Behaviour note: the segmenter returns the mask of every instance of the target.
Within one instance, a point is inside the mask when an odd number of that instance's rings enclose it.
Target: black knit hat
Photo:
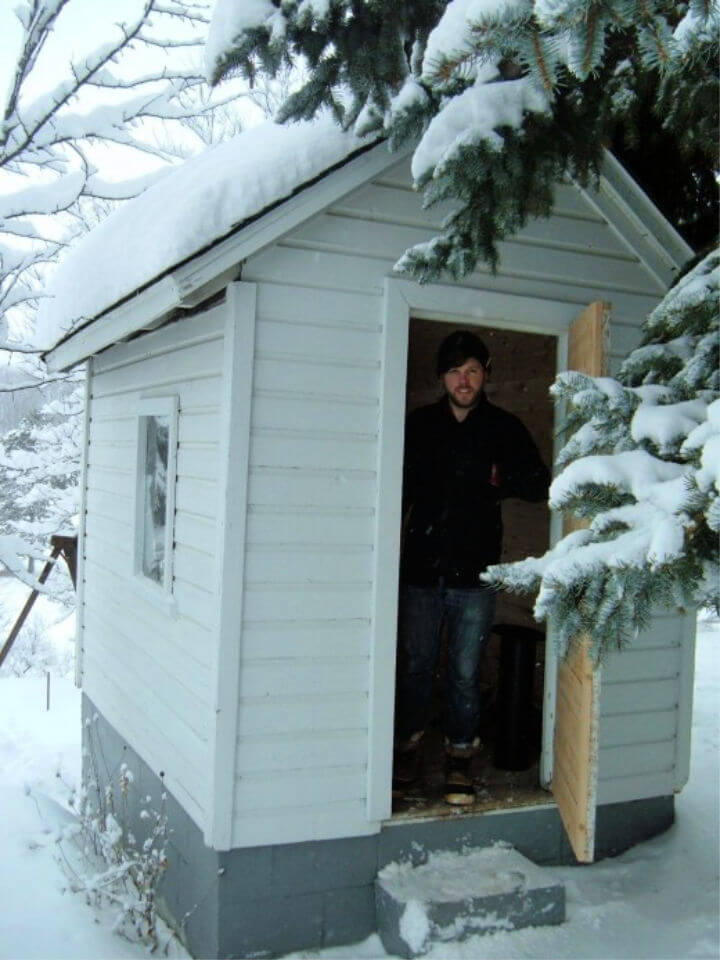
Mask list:
[[[481,339],[471,332],[463,330],[458,330],[447,336],[440,346],[437,357],[436,369],[438,378],[454,367],[461,366],[471,357],[477,359],[486,370],[490,359],[489,351]]]

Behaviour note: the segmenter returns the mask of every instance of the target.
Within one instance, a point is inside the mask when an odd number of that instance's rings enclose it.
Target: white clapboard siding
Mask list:
[[[329,689],[353,691],[367,689],[367,656],[334,656],[303,658],[298,657],[254,660],[244,661],[241,673],[239,690],[240,698],[259,696],[271,696],[279,692],[284,696],[320,696]]]
[[[314,508],[307,506],[290,507],[284,505],[280,507],[262,507],[255,505],[248,510],[247,540],[249,545],[260,544],[264,545],[283,544],[299,546],[309,543],[330,545],[335,544],[351,544],[373,546],[372,520],[374,512],[372,508]]]
[[[330,315],[324,320],[315,319],[311,325],[300,323],[291,303],[279,302],[277,298],[268,303],[268,318],[257,331],[256,350],[257,357],[302,357],[307,361],[323,364],[338,364],[343,368],[351,362],[377,369],[382,359],[379,355],[378,324],[372,322],[372,315],[376,307],[371,298],[360,298],[365,319],[353,319],[342,313],[342,302],[333,305]],[[325,336],[328,329],[332,330],[332,336]],[[311,344],[312,352],[307,353]]]
[[[201,552],[212,558],[216,547],[216,530],[215,523],[206,517],[185,512],[177,511],[175,522],[175,541],[178,546],[185,546]]]
[[[567,184],[556,188],[555,213],[551,217],[532,221],[517,235],[500,247],[501,261],[497,276],[491,276],[486,266],[480,265],[464,285],[565,301],[583,306],[595,298],[612,302],[611,366],[615,373],[623,357],[639,342],[641,321],[663,292],[654,277],[639,264],[636,250],[579,191]],[[448,211],[445,205],[422,211],[417,194],[411,190],[408,164],[407,160],[380,178],[345,198],[329,212],[364,221],[390,222],[432,229]],[[603,286],[597,286],[599,276],[603,278]]]
[[[218,499],[218,482],[214,479],[200,479],[186,476],[177,484],[176,495],[176,515],[187,514],[194,518],[208,522],[213,522],[217,519]]]
[[[219,334],[216,338],[175,350],[166,356],[154,356],[145,360],[140,360],[136,365],[126,364],[120,367],[106,371],[98,370],[94,394],[100,397],[114,396],[127,394],[130,383],[133,391],[151,391],[151,395],[156,394],[163,388],[170,388],[180,381],[184,382],[205,379],[220,367],[222,354],[222,340]]]
[[[238,741],[238,763],[246,776],[281,769],[291,770],[299,767],[320,770],[326,767],[364,764],[367,759],[367,739],[364,729],[334,731],[321,738],[312,730],[289,739],[285,734],[271,734],[250,738],[240,737]]]
[[[93,438],[94,446],[99,446],[121,444],[134,446],[136,439],[136,420],[134,416],[128,413],[127,415],[99,416],[93,417]]]
[[[367,692],[341,690],[333,693],[326,692],[311,698],[301,695],[289,696],[279,693],[272,697],[260,696],[241,699],[239,706],[239,735],[248,738],[259,735],[282,734],[292,740],[293,736],[315,731],[321,736],[333,731],[351,729],[366,730],[368,701]],[[285,797],[288,814],[292,819],[292,788],[289,781],[285,788]],[[333,802],[330,795],[327,802]]]
[[[176,540],[174,552],[173,568],[175,577],[179,581],[193,584],[198,588],[212,595],[214,591],[217,578],[217,572],[215,566],[215,557],[201,549],[181,543]]]
[[[87,586],[88,593],[92,595],[93,601],[92,606],[100,610],[105,617],[120,620],[132,603],[133,614],[132,623],[139,642],[148,645],[156,658],[171,660],[167,665],[167,670],[181,682],[193,687],[204,700],[211,686],[212,635],[209,630],[186,619],[179,620],[171,638],[166,635],[166,613],[128,585],[119,584],[112,597],[108,598],[103,592],[102,577],[98,577],[97,587],[94,575]],[[169,658],[170,654],[179,651],[182,655]]]
[[[167,736],[160,728],[154,710],[147,710],[148,700],[129,713],[127,707],[126,683],[131,682],[133,678],[115,669],[114,664],[101,659],[95,659],[92,650],[88,653],[89,666],[92,670],[95,685],[103,687],[102,714],[130,744],[142,743],[145,761],[155,773],[162,776],[173,795],[195,821],[199,823],[203,820],[206,805],[204,796],[191,792],[194,787],[201,785],[197,768],[187,761],[183,754],[176,754],[169,769],[164,763],[155,763],[153,757],[165,756]],[[194,785],[189,790],[187,784]]]
[[[233,842],[240,845],[279,842],[252,824],[277,808],[285,810],[290,827],[280,828],[284,838],[307,840],[308,823],[313,821],[312,837],[367,833],[364,802],[367,755],[368,693],[379,400],[382,351],[381,298],[377,292],[317,291],[301,285],[258,284],[248,477],[244,604],[239,691]],[[338,803],[356,818],[340,829],[341,818],[315,817],[314,810],[338,811]],[[327,833],[321,824],[337,824]]]
[[[366,466],[376,449],[377,435],[345,432],[341,434],[332,431],[310,430],[305,431],[275,428],[265,429],[254,430],[251,442],[251,460],[258,468],[267,467],[280,468],[289,461],[295,463],[298,468],[346,470],[361,470]]]
[[[372,508],[375,500],[376,484],[375,471],[370,469],[336,470],[318,468],[250,466],[248,501],[251,506],[286,505],[306,505],[322,508],[339,508],[349,505],[358,508]]]
[[[209,714],[203,708],[203,684],[193,682],[193,672],[184,665],[182,669],[169,670],[163,661],[168,649],[158,643],[157,648],[151,648],[147,635],[135,631],[133,625],[120,628],[107,617],[88,609],[87,623],[95,623],[98,633],[103,633],[103,641],[94,643],[92,650],[100,661],[112,665],[129,677],[138,672],[137,684],[145,693],[146,702],[156,704],[171,727],[181,727],[183,740],[182,752],[195,757],[198,765],[206,748],[208,737]],[[172,684],[167,683],[168,677],[172,678]]]
[[[295,811],[304,807],[315,807],[326,802],[326,798],[331,797],[336,801],[353,800],[363,796],[365,776],[365,763],[350,764],[346,763],[333,767],[326,766],[319,770],[312,767],[281,769],[242,776],[242,789],[236,795],[236,817],[260,811],[286,810],[288,817],[292,819]],[[288,791],[290,791],[292,802],[288,808]],[[254,837],[248,837],[247,841],[252,841]]]
[[[638,285],[638,264],[627,256],[590,250],[506,241],[499,246],[503,272],[510,276],[541,276],[545,279],[563,283],[594,285],[597,281],[598,266],[610,267],[608,290],[637,291],[653,296],[658,285],[648,276],[644,287]],[[332,250],[365,258],[387,257],[392,260],[397,259],[397,253],[427,240],[428,229],[375,221],[365,221],[333,215],[327,215],[313,220],[294,232],[292,240],[285,240],[285,246],[310,247],[315,250]]]
[[[220,401],[220,385],[217,374],[186,378],[182,381],[183,393],[183,404],[190,411],[216,408]],[[111,431],[113,422],[121,423],[127,419],[127,405],[123,403],[123,394],[133,395],[136,391],[132,384],[132,376],[128,381],[127,390],[107,395],[100,393],[92,395],[92,421],[104,424],[107,431]],[[162,396],[167,394],[174,384],[172,380],[168,385],[164,381],[153,387],[146,387],[141,390],[143,396]]]
[[[297,807],[290,819],[285,808],[271,809],[265,807],[240,813],[236,819],[236,834],[239,844],[250,846],[255,834],[273,837],[276,844],[295,842],[300,834],[306,841],[348,837],[348,824],[358,825],[355,836],[375,832],[375,825],[367,822],[365,800],[334,800],[311,806]]]
[[[274,579],[287,582],[315,582],[334,583],[353,582],[368,583],[372,578],[373,553],[369,547],[362,545],[348,545],[336,544],[331,547],[307,543],[291,547],[285,544],[274,547],[254,545],[249,552],[246,564],[246,582],[262,584]]]
[[[255,360],[252,397],[244,601],[233,840],[239,846],[362,834],[368,831],[367,756],[340,748],[347,741],[359,749],[358,733],[369,729],[376,520],[385,284],[407,245],[428,240],[445,209],[423,210],[405,160],[245,261],[242,280],[257,284]],[[532,223],[502,246],[500,268],[494,276],[483,263],[459,285],[466,290],[553,300],[578,310],[597,298],[612,301],[611,362],[616,366],[639,339],[640,322],[663,293],[656,276],[642,265],[637,251],[579,191],[568,185],[557,188],[555,215]],[[679,653],[668,643],[657,653],[654,672],[647,673],[643,647],[629,655],[624,682],[608,683],[603,707],[608,726],[601,732],[607,782],[616,783],[623,766],[623,752],[645,744],[653,726],[648,714],[661,716],[645,766],[651,779],[672,748],[673,724],[669,713],[678,700]],[[503,323],[501,307],[486,323]],[[457,315],[449,292],[446,311]]]
[[[512,239],[515,243],[525,242],[541,244],[555,248],[570,247],[603,251],[628,258],[633,256],[600,215],[588,208],[576,191],[561,185],[556,192],[554,223],[547,219],[533,220]],[[415,192],[407,189],[407,182],[389,182],[385,176],[373,183],[357,189],[333,206],[330,214],[361,219],[373,218],[378,221],[437,229],[446,215],[454,210],[451,202],[444,202],[423,210]]]
[[[293,429],[304,431],[316,430],[338,434],[354,433],[365,434],[376,433],[379,413],[378,399],[351,398],[336,395],[304,394],[298,391],[283,390],[279,387],[259,388],[253,395],[252,422],[253,428],[266,429],[280,428],[287,429],[287,424],[292,424]]]
[[[88,487],[115,496],[126,501],[131,501],[134,494],[134,472],[126,465],[120,468],[108,467],[96,462],[94,449],[89,449],[88,454],[87,475]],[[128,517],[130,513],[126,504],[117,516]]]
[[[309,584],[301,582],[276,581],[262,584],[246,584],[244,623],[251,623],[271,619],[281,619],[287,621],[301,621],[323,619],[334,620],[353,620],[370,616],[372,584],[360,582],[314,582]]]
[[[334,656],[342,657],[355,656],[369,649],[370,635],[370,619],[344,620],[319,620],[302,622],[269,620],[252,623],[245,623],[242,638],[243,662],[277,658],[287,656],[292,663],[297,658],[307,659]]]
[[[95,705],[154,771],[162,770],[167,786],[201,827],[208,815],[208,785],[215,679],[211,674],[215,660],[217,600],[217,511],[224,333],[223,310],[218,306],[127,343],[117,345],[96,358],[91,386],[84,551],[84,622],[83,688]],[[178,396],[179,408],[173,594],[170,603],[134,576],[134,503],[139,400],[153,396]]]
[[[688,668],[688,644],[692,643],[690,615],[681,616],[660,612],[629,647],[611,656],[603,670],[600,729],[598,803],[605,803],[673,793],[682,777],[678,770],[684,764],[683,756],[689,748],[689,705],[684,702]]]
[[[278,277],[296,287],[304,284],[313,289],[327,289],[340,282],[344,293],[374,293],[380,296],[385,277],[393,276],[394,259],[371,256],[356,256],[349,253],[334,254],[328,250],[305,249],[285,243],[277,245],[251,259],[245,277],[260,282],[271,282]],[[500,269],[496,275],[477,269],[462,285],[467,288],[502,293],[518,294],[547,299],[563,299],[581,309],[590,301],[608,299],[608,287],[602,282],[603,266],[598,262],[594,275],[586,281],[573,284],[572,279],[554,281],[545,278],[539,258],[527,275],[505,274]],[[635,292],[618,285],[612,291],[611,301],[618,317],[628,321],[645,316],[658,302],[659,296]]]

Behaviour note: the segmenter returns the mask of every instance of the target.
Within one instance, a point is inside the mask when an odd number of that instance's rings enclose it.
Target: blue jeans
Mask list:
[[[443,586],[423,587],[407,585],[401,591],[399,617],[399,651],[400,665],[397,687],[396,735],[399,742],[406,741],[415,733],[424,730],[428,719],[433,682],[443,623],[447,624],[448,648],[444,720],[444,731],[447,739],[453,746],[470,746],[477,735],[480,710],[479,676],[483,647],[492,627],[496,593],[491,588],[463,589],[447,588]]]

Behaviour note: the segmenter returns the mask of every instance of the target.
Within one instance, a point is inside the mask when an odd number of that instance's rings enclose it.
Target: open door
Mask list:
[[[593,862],[594,854],[600,696],[600,669],[594,666],[589,656],[587,638],[580,636],[574,640],[566,658],[558,665],[552,789],[571,846],[579,862]],[[598,301],[589,305],[576,319],[569,332],[568,368],[596,376],[607,375],[607,352],[610,304]],[[568,516],[564,522],[564,534],[583,526],[583,522]]]

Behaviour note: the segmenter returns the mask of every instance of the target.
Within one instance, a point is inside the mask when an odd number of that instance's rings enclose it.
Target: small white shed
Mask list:
[[[560,183],[552,217],[534,221],[503,246],[497,275],[481,267],[461,283],[418,284],[392,271],[406,247],[431,237],[445,210],[424,210],[411,185],[409,153],[391,154],[384,143],[368,145],[321,123],[253,129],[172,173],[94,230],[60,267],[40,323],[54,344],[45,357],[53,371],[87,362],[87,402],[78,585],[77,682],[82,685],[88,736],[96,738],[108,779],[122,759],[136,775],[128,816],[137,820],[143,797],[164,783],[173,832],[163,907],[195,955],[256,955],[357,940],[374,930],[373,880],[389,859],[505,838],[538,862],[573,861],[552,794],[558,666],[548,637],[539,686],[543,718],[536,789],[517,801],[488,799],[462,816],[411,808],[393,816],[390,792],[403,431],[409,356],[429,357],[413,344],[458,326],[476,326],[502,360],[498,402],[533,416],[532,359],[542,353],[550,359],[545,379],[568,366],[571,324],[589,303],[600,330],[609,323],[609,370],[639,341],[641,322],[691,251],[610,154],[596,191]],[[597,804],[595,850],[612,853],[670,824],[674,797],[688,778],[695,617],[660,611],[649,630],[593,678],[599,706],[599,748],[580,774],[591,809]],[[539,541],[558,536],[557,521],[519,508],[519,527],[540,526]],[[556,431],[546,405],[546,444]],[[523,623],[524,611],[508,611],[507,620]]]

